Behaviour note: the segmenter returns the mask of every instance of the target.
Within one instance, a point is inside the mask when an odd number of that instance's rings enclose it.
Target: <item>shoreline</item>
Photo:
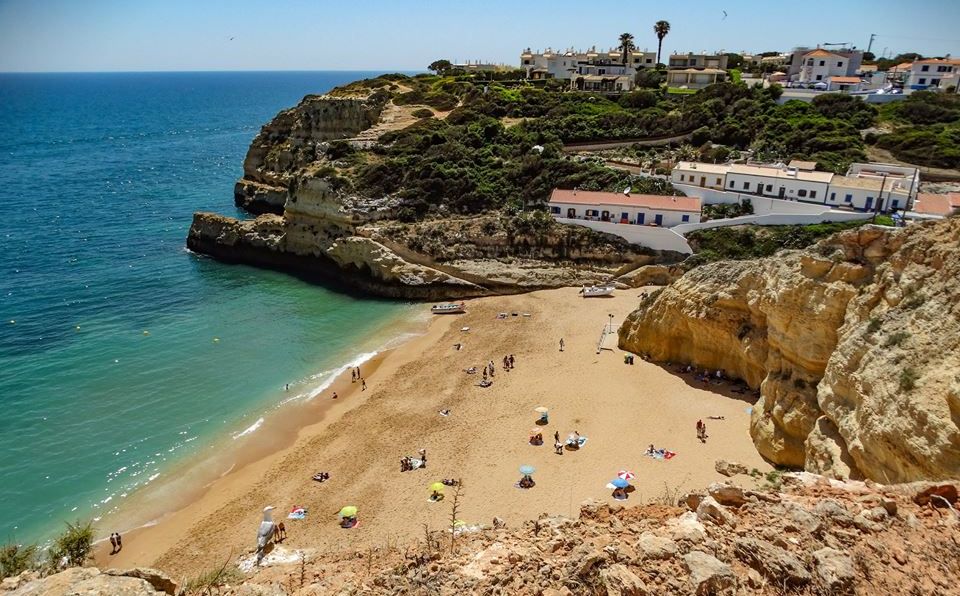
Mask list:
[[[423,334],[381,354],[376,364],[366,365],[367,392],[340,377],[327,391],[341,394],[337,403],[327,400],[323,415],[300,426],[261,457],[245,463],[212,482],[199,497],[152,525],[124,535],[124,551],[111,557],[103,547],[97,550],[96,563],[103,567],[154,566],[178,577],[194,575],[251,551],[263,506],[276,506],[275,521],[284,521],[289,532],[283,548],[337,550],[372,547],[422,538],[423,526],[445,527],[449,506],[428,501],[426,486],[442,478],[462,478],[466,489],[461,518],[469,523],[488,523],[495,515],[514,525],[544,513],[571,515],[586,498],[610,499],[606,485],[620,468],[637,472],[637,490],[627,504],[649,501],[725,478],[714,470],[715,459],[735,461],[764,472],[773,468],[759,456],[749,436],[749,402],[729,392],[730,387],[702,386],[657,365],[637,360],[636,366],[626,366],[613,338],[602,353],[596,353],[598,334],[613,314],[617,325],[636,305],[640,289],[621,291],[611,298],[580,299],[575,287],[469,300],[467,315],[433,317]],[[575,429],[590,440],[583,449],[556,456],[551,445],[554,430],[564,436]],[[544,428],[545,445],[534,447],[526,441],[538,404],[550,407],[550,424]],[[332,513],[347,503],[359,506],[362,526],[352,531],[340,531]],[[463,374],[467,365],[480,366],[492,359],[498,365],[493,387],[477,388],[478,375]],[[427,448],[430,468],[400,473],[396,458]],[[518,465],[535,465],[538,486],[529,492],[515,489]],[[679,453],[670,461],[658,461],[642,455],[650,443]],[[707,420],[711,433],[709,445],[695,440],[694,421]],[[310,511],[305,521],[286,520],[286,512],[298,504]],[[517,368],[507,373],[500,368],[500,357],[516,353]],[[329,481],[319,485],[310,477],[321,470],[332,473]],[[567,350],[558,353],[555,341],[564,336]],[[446,418],[437,414],[442,408],[452,411]]]

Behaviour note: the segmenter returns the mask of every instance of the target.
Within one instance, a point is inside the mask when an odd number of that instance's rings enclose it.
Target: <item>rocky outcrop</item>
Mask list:
[[[42,578],[34,572],[27,572],[15,578],[8,578],[4,581],[2,589],[4,594],[11,596],[68,596],[91,595],[132,596],[157,596],[176,593],[176,584],[163,573],[152,569],[140,568],[126,571],[110,570],[104,572],[92,567],[79,567],[65,570]]]
[[[644,301],[620,329],[620,347],[660,361],[688,363],[742,379],[761,393],[752,413],[751,434],[760,453],[776,463],[842,477],[865,477],[884,482],[960,477],[960,218],[895,230],[871,226],[843,232],[802,251],[784,251],[771,258],[750,261],[720,262],[698,267]]]

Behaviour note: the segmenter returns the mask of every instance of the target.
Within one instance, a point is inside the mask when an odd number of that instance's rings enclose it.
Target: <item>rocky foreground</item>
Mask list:
[[[752,412],[751,435],[761,455],[776,463],[836,477],[868,478],[884,484],[960,476],[960,217],[896,230],[871,225],[837,234],[807,249],[781,252],[767,259],[719,262],[695,268],[642,303],[620,329],[620,347],[664,363],[723,371],[729,376],[741,379],[761,395]]]
[[[290,551],[277,545],[259,568],[253,567],[251,554],[241,557],[223,572],[189,584],[191,592],[244,595],[397,594],[524,594],[553,596],[579,594],[634,596],[653,594],[955,594],[960,583],[960,518],[956,512],[957,482],[882,486],[871,482],[841,482],[806,473],[790,473],[774,478],[765,490],[752,491],[717,482],[702,492],[681,496],[678,503],[626,507],[595,501],[583,503],[578,519],[543,516],[518,528],[460,528],[452,546],[450,532],[434,532],[415,545],[383,547],[362,552],[325,553]],[[117,594],[143,596],[179,591],[162,573],[144,569],[100,572],[94,569],[74,569],[41,580],[29,573],[5,580],[2,589],[11,596],[33,594]]]

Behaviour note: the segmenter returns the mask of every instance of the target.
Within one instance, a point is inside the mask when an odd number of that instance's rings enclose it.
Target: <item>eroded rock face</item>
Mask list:
[[[103,574],[99,569],[91,567],[82,568],[71,568],[49,576],[28,581],[19,585],[11,591],[5,593],[11,596],[63,596],[86,595],[136,596],[157,596],[176,593],[176,585],[164,574],[155,570],[139,569],[134,573],[129,575],[124,572],[113,571]],[[150,579],[157,583],[160,587],[152,585]]]
[[[641,304],[620,329],[620,347],[662,361],[690,363],[742,379],[762,395],[754,408],[750,431],[759,452],[774,462],[840,477],[864,477],[885,483],[960,477],[960,250],[960,218],[895,230],[869,226],[837,234],[804,251],[785,251],[764,260],[714,263],[694,269]]]

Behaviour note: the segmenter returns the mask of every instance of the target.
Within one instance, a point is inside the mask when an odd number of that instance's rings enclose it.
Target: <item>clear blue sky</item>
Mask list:
[[[515,64],[522,48],[612,46],[621,32],[633,32],[640,48],[656,48],[652,24],[661,18],[673,25],[663,51],[767,51],[828,42],[848,42],[865,49],[871,32],[877,34],[874,53],[916,51],[926,55],[960,54],[960,0],[885,0],[783,1],[705,0],[594,3],[589,1],[447,0],[273,0],[0,0],[0,71],[293,70],[421,70],[434,59],[443,57],[453,60],[477,59]]]

